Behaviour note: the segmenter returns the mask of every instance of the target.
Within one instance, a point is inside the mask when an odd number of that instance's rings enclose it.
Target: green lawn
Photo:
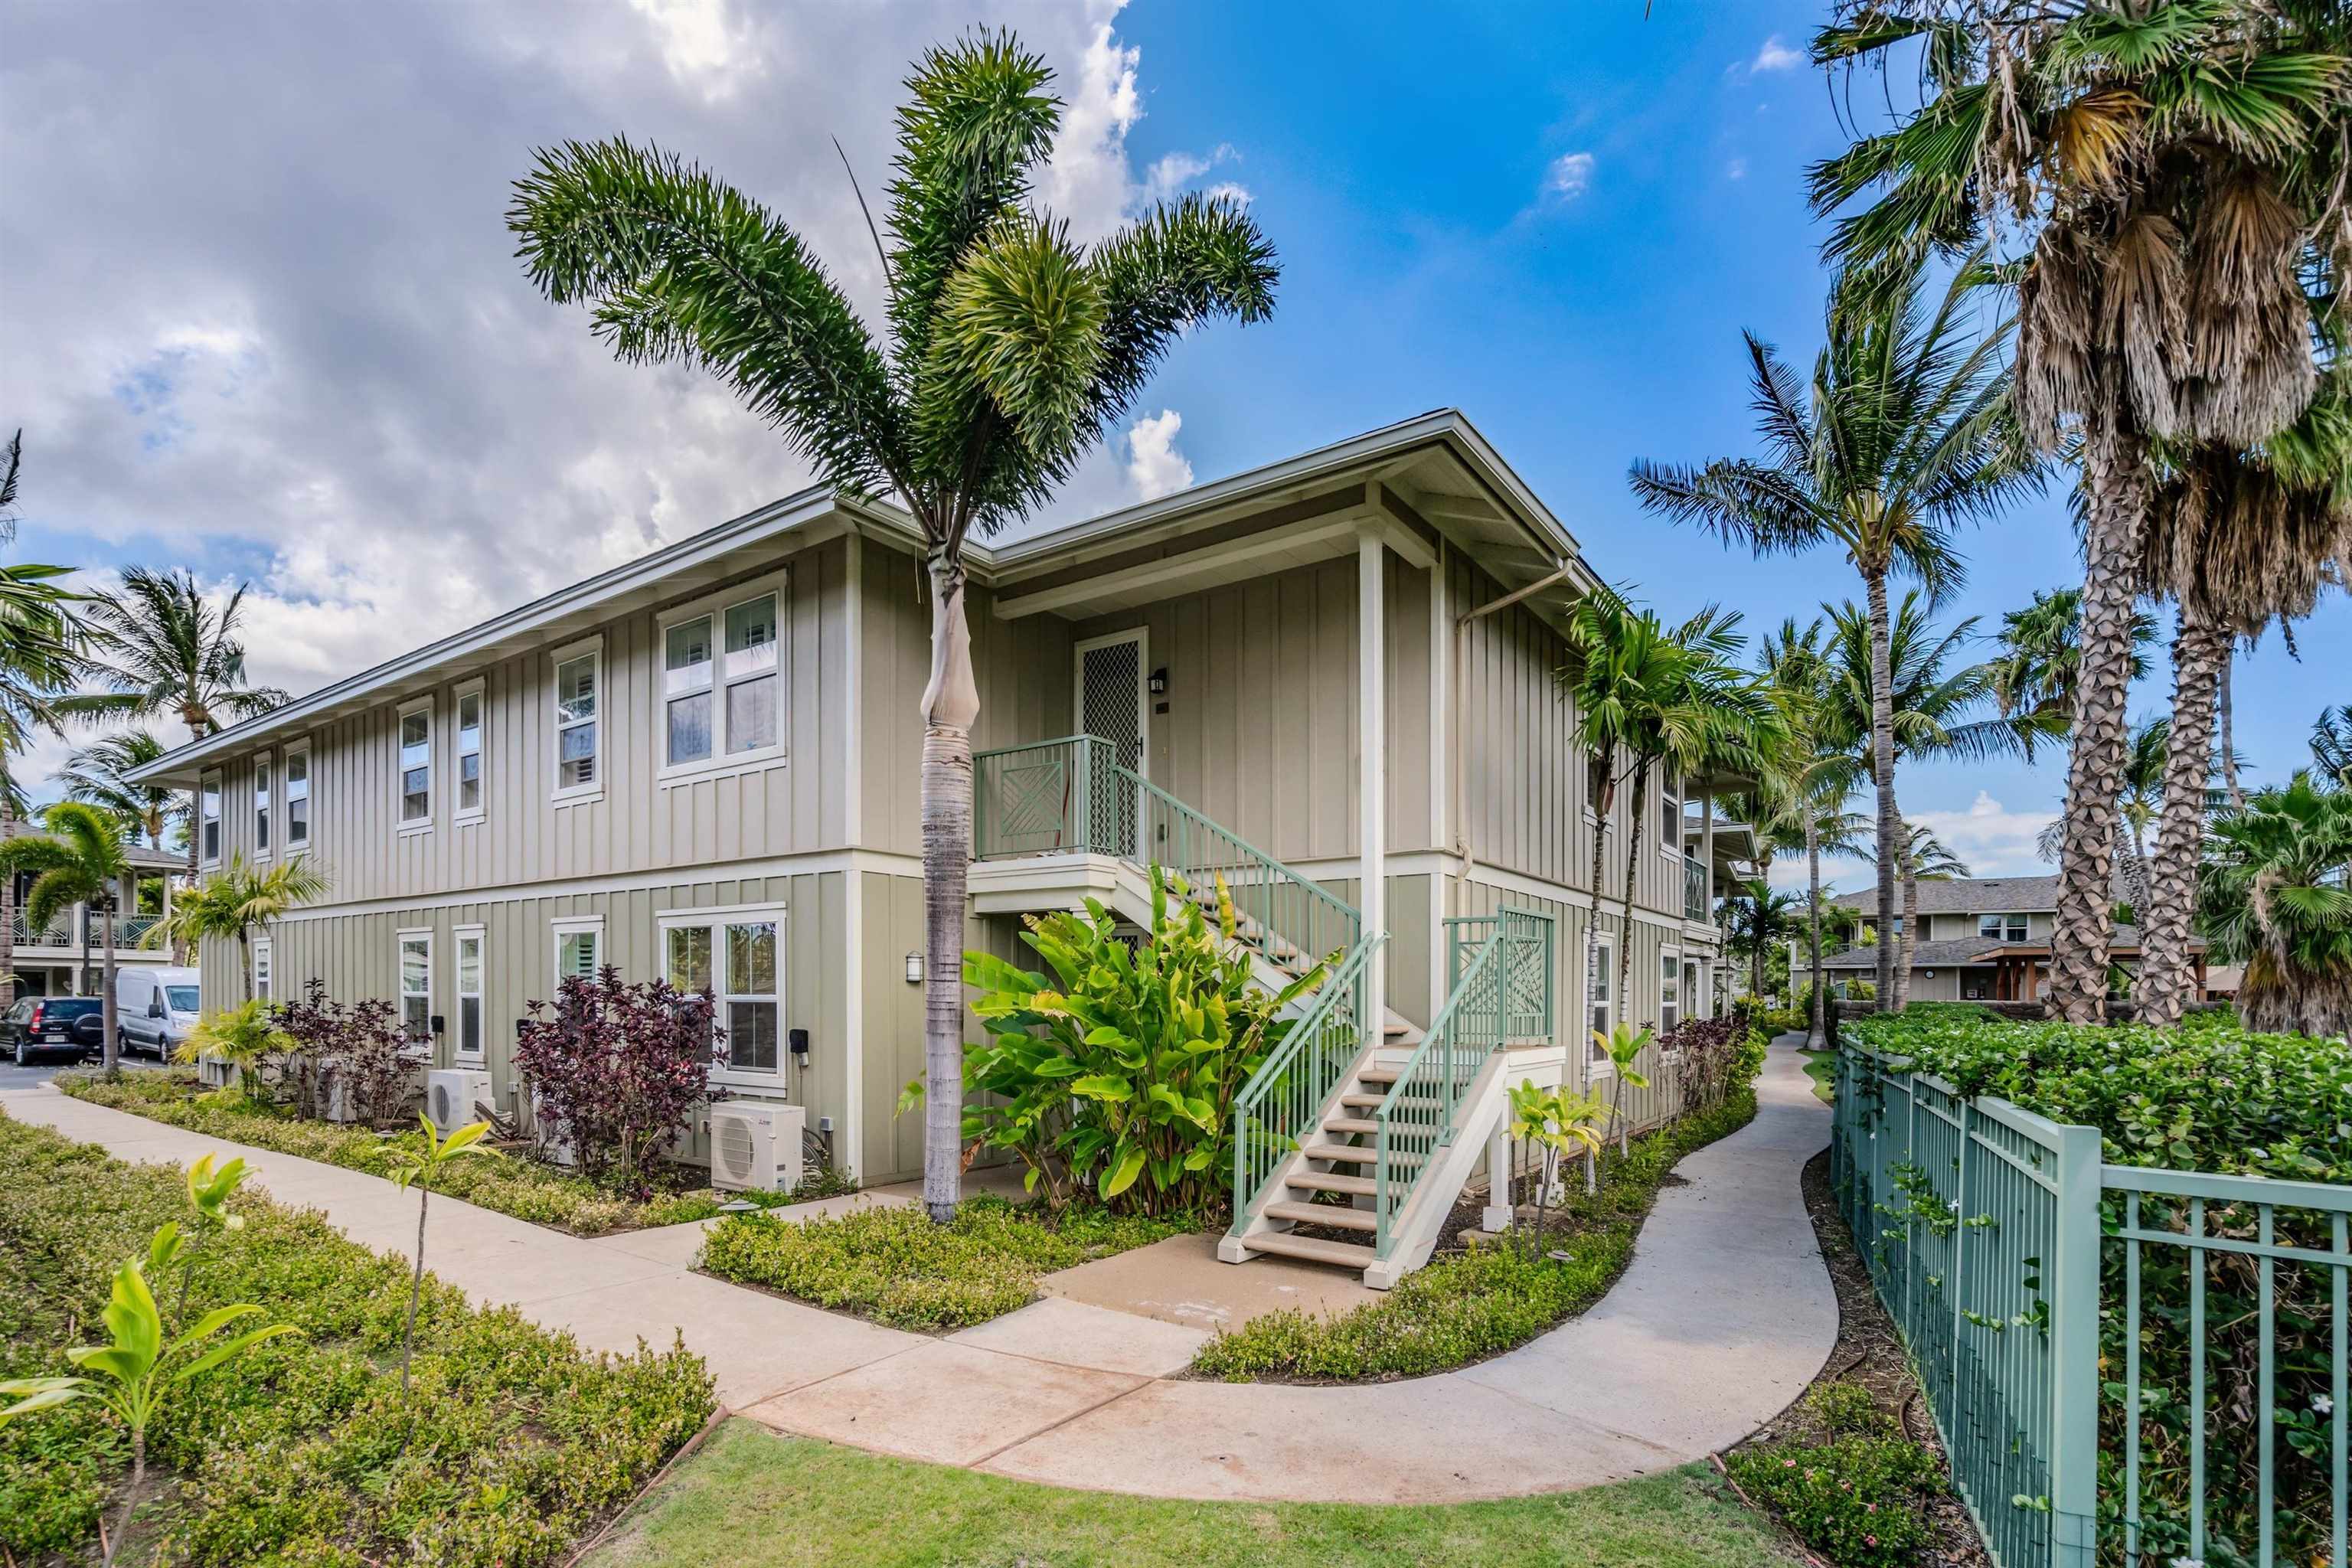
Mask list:
[[[1396,1564],[1546,1568],[1765,1568],[1801,1561],[1701,1467],[1607,1488],[1502,1502],[1421,1507],[1188,1502],[1049,1488],[963,1469],[892,1459],[812,1440],[785,1437],[741,1419],[727,1424],[587,1561],[585,1568],[1088,1568],[1180,1564],[1186,1568],[1392,1568]]]
[[[1806,1072],[1812,1080],[1816,1096],[1827,1103],[1835,1104],[1836,1052],[1832,1049],[1819,1052],[1804,1052]]]

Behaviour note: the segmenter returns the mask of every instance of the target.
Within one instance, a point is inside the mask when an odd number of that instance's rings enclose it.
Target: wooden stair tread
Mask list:
[[[1322,1125],[1325,1131],[1370,1137],[1377,1134],[1379,1124],[1374,1119],[1343,1116],[1331,1116],[1325,1119]]]
[[[1246,1237],[1242,1244],[1251,1250],[1297,1258],[1356,1269],[1367,1268],[1378,1261],[1378,1254],[1372,1247],[1297,1237],[1279,1232],[1266,1232]]]
[[[1326,1192],[1353,1195],[1371,1196],[1376,1194],[1378,1184],[1375,1178],[1346,1175],[1336,1173],[1302,1171],[1285,1177],[1285,1184],[1292,1189]]]
[[[1375,1110],[1387,1100],[1386,1091],[1371,1092],[1348,1092],[1340,1097],[1340,1104],[1352,1109]],[[1440,1109],[1440,1101],[1431,1098],[1408,1096],[1400,1098],[1396,1103],[1399,1110],[1433,1110]]]
[[[1370,1212],[1332,1205],[1285,1200],[1269,1203],[1264,1212],[1270,1218],[1367,1232],[1376,1231],[1377,1220]]]
[[[1302,1152],[1309,1159],[1361,1165],[1376,1164],[1379,1157],[1376,1150],[1369,1147],[1323,1142],[1307,1145]],[[1392,1151],[1390,1156],[1391,1165],[1402,1167],[1420,1164],[1422,1157],[1415,1153]]]

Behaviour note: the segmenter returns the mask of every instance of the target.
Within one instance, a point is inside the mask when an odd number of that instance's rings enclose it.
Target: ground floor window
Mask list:
[[[251,944],[253,995],[266,1003],[274,1000],[272,973],[273,964],[271,942],[267,939],[257,939]]]
[[[554,937],[555,959],[555,983],[559,988],[565,978],[594,979],[604,962],[602,945],[604,924],[601,916],[560,919],[551,922]]]
[[[717,999],[717,1024],[725,1033],[726,1066],[729,1071],[761,1074],[782,1072],[781,994],[782,910],[761,909],[675,913],[662,917],[666,980],[678,990],[693,994],[709,993]]]
[[[399,992],[404,1032],[410,1041],[423,1041],[430,1038],[432,1009],[431,935],[427,931],[400,932],[398,938]]]
[[[1591,1036],[1607,1036],[1613,1031],[1615,966],[1613,936],[1604,933],[1596,936],[1588,947],[1592,956],[1588,974],[1588,1001],[1590,1026],[1587,1046],[1591,1059],[1607,1060],[1606,1052]]]
[[[1659,1032],[1662,1037],[1675,1033],[1680,1021],[1683,965],[1678,949],[1662,949]]]
[[[455,970],[457,1025],[457,1051],[460,1056],[478,1059],[484,1047],[483,988],[484,932],[482,928],[459,928],[455,934],[456,960]]]

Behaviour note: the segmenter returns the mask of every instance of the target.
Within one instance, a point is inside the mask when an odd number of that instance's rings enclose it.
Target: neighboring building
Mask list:
[[[2048,984],[2051,935],[2055,917],[2059,877],[2037,876],[1922,880],[1916,885],[1920,930],[1913,959],[1909,995],[1912,1000],[2036,1001]],[[1835,984],[1874,979],[1878,957],[1875,944],[1859,944],[1826,958],[1823,966]],[[2139,935],[2134,925],[2116,926],[2110,951],[2113,962],[2129,971],[2140,957]],[[1876,935],[1875,886],[1832,900],[1862,915],[1862,931]],[[2191,939],[2200,994],[2210,1000],[2202,940]]]
[[[712,1075],[729,1095],[790,1099],[835,1131],[837,1158],[871,1184],[920,1171],[921,1117],[894,1114],[900,1088],[923,1070],[919,700],[929,669],[929,615],[918,532],[900,510],[814,489],[793,495],[180,749],[140,778],[198,790],[205,860],[308,854],[327,871],[331,897],[273,926],[258,949],[282,996],[316,976],[336,995],[395,998],[433,1040],[436,1061],[487,1067],[501,1103],[524,1109],[508,1066],[517,1020],[565,975],[614,963],[633,979],[665,973],[719,990],[730,1059]],[[1652,795],[1629,936],[1622,928],[1625,795],[1607,826],[1601,903],[1608,955],[1633,942],[1631,995],[1589,999],[1580,975],[1595,824],[1556,681],[1563,604],[1600,582],[1572,537],[1458,413],[1440,412],[1088,522],[969,551],[971,629],[980,689],[971,942],[1022,958],[1017,916],[1100,895],[1133,918],[1136,861],[1241,868],[1254,845],[1389,937],[1370,983],[1408,1045],[1446,1000],[1454,918],[1515,907],[1555,917],[1553,1049],[1591,1071],[1582,1042],[1618,1016],[1670,1026],[1712,994],[1718,933],[1707,917],[1716,879],[1747,843],[1710,811],[1708,780]],[[1325,939],[1271,900],[1257,907],[1278,937],[1317,952]],[[215,943],[201,955],[211,996],[233,972],[234,952]],[[1645,1120],[1665,1111],[1668,1073],[1630,1100]],[[1150,781],[1108,789],[1114,762]]]
[[[35,931],[27,919],[26,900],[35,876],[31,873],[17,873],[7,970],[13,974],[13,996],[97,994],[102,985],[104,921],[79,903],[44,928]],[[117,964],[169,964],[173,956],[168,947],[142,948],[139,943],[159,915],[139,913],[141,886],[149,887],[156,910],[169,910],[173,874],[184,871],[185,856],[134,846],[125,851],[132,871],[119,891],[115,934]],[[10,823],[10,837],[38,834],[43,830],[37,820],[18,817]]]

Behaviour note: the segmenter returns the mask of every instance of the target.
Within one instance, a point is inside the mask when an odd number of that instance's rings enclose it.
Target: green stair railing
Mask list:
[[[1242,1237],[1274,1188],[1278,1172],[1292,1153],[1318,1131],[1326,1105],[1349,1075],[1365,1042],[1366,970],[1386,940],[1376,934],[1344,953],[1317,990],[1307,1012],[1287,1028],[1279,1044],[1237,1095],[1233,1111],[1234,1147],[1232,1236]]]
[[[1515,1042],[1549,1042],[1553,1037],[1554,926],[1550,917],[1530,910],[1506,909],[1490,915],[1447,920],[1453,987],[1434,1020],[1375,1110],[1375,1251],[1385,1259],[1396,1245],[1395,1224],[1438,1154],[1454,1138],[1461,1103],[1494,1053]]]

